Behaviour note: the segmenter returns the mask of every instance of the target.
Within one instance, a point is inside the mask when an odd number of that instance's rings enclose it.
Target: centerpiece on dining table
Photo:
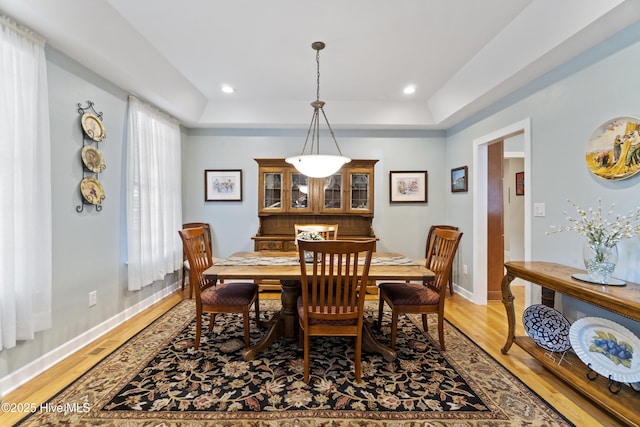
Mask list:
[[[301,231],[296,237],[295,243],[297,247],[298,240],[325,240],[318,232],[312,231]],[[309,263],[313,262],[313,255],[310,251],[305,251],[304,258],[305,256],[305,262]]]

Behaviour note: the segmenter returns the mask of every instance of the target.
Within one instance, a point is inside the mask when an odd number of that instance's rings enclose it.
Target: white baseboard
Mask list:
[[[456,293],[468,300],[473,302],[473,292],[469,291],[466,289],[461,287],[454,283],[453,284],[454,293]]]
[[[0,397],[4,396],[66,358],[111,330],[169,295],[177,291],[182,284],[175,282],[174,284],[166,287],[153,295],[121,312],[109,319],[65,343],[14,372],[0,379]]]

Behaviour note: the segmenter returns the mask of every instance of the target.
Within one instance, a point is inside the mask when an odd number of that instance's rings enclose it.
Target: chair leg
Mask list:
[[[186,270],[184,266],[182,268],[182,280],[181,289],[184,290],[185,284],[186,274]]]
[[[304,380],[307,384],[309,382],[310,372],[309,374],[310,368],[310,339],[309,335],[305,333],[304,336],[304,351],[303,349],[304,355]]]
[[[438,333],[441,350],[441,351],[445,351],[444,333],[443,326],[443,316],[442,314],[438,314]]]
[[[210,317],[209,328],[208,327],[209,332],[212,331],[214,323],[215,323],[215,319],[216,313],[210,313]]]
[[[423,330],[426,332],[428,332],[428,323],[427,314],[423,313],[422,316]]]
[[[194,348],[197,350],[199,347],[200,340],[201,336],[202,320],[202,312],[199,310],[197,310],[196,319],[196,335],[194,343]]]
[[[244,338],[245,346],[247,349],[250,345],[250,325],[249,312],[249,308],[248,306],[243,310],[244,330]]]
[[[362,366],[361,368],[362,346],[362,335],[356,336],[355,357],[354,363],[355,365],[355,377],[357,382],[362,382],[361,374]]]
[[[381,328],[383,312],[384,308],[384,299],[382,293],[380,293],[379,298],[378,317],[377,326],[376,324],[377,330]]]
[[[396,338],[397,333],[398,311],[394,308],[396,307],[392,307],[392,311],[391,330],[391,339],[390,346],[392,350],[395,350]]]
[[[257,292],[256,295],[255,305],[256,325],[259,330],[261,327],[260,315],[259,300],[259,292]]]

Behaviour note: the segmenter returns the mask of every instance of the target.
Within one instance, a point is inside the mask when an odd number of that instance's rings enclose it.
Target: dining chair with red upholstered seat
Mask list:
[[[375,244],[375,240],[359,241],[333,240],[303,240],[298,242],[298,246],[301,269],[301,292],[297,304],[301,338],[304,348],[304,380],[308,383],[310,374],[310,336],[355,336],[355,346],[354,367],[356,381],[361,381],[361,363],[364,303],[371,259]],[[304,255],[305,251],[311,252],[313,261],[306,264]]]
[[[259,311],[259,302],[258,285],[254,283],[222,283],[218,284],[214,281],[203,277],[203,272],[212,265],[212,259],[209,241],[204,226],[195,228],[187,228],[178,232],[183,242],[183,248],[189,262],[189,283],[195,294],[196,312],[196,334],[194,346],[197,350],[199,346],[201,335],[203,313],[210,313],[209,332],[213,327],[215,315],[219,313],[242,313],[244,325],[244,343],[247,348],[250,344],[250,331],[249,312],[251,304],[255,304],[256,323],[260,328]]]
[[[395,349],[397,332],[398,314],[403,313],[421,314],[424,331],[428,332],[427,314],[435,312],[438,316],[438,334],[441,350],[445,351],[443,320],[444,322],[444,306],[446,295],[447,281],[451,271],[451,267],[462,235],[460,231],[436,228],[428,250],[431,255],[426,267],[435,273],[435,279],[424,283],[409,283],[387,282],[379,284],[380,300],[379,298],[378,328],[381,324],[385,301],[392,310],[391,331],[391,348]]]
[[[438,228],[458,231],[459,229],[458,227],[449,225],[434,225],[430,227],[427,238],[425,253],[425,257],[427,260],[427,265],[429,264],[431,256],[433,256],[436,248],[431,246],[431,242],[435,236],[434,233],[435,229]],[[453,278],[452,271],[453,265],[452,265],[447,283],[447,285],[449,288],[450,294],[453,294]]]

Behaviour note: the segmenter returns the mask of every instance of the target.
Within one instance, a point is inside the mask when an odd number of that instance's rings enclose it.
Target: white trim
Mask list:
[[[0,397],[4,396],[71,355],[92,342],[96,340],[109,331],[158,302],[167,296],[177,291],[181,285],[176,282],[174,284],[166,287],[142,301],[127,309],[58,347],[14,372],[0,379]]]
[[[488,190],[487,182],[488,160],[487,151],[490,143],[518,134],[523,133],[524,143],[525,190],[524,246],[525,260],[531,260],[531,131],[531,119],[527,118],[521,121],[476,139],[473,142],[473,180],[474,184],[473,189],[473,279],[474,284],[472,302],[479,305],[487,305],[487,253],[486,249],[487,241],[487,200]],[[529,305],[531,300],[531,293],[530,286],[528,283],[525,295],[525,305]]]

